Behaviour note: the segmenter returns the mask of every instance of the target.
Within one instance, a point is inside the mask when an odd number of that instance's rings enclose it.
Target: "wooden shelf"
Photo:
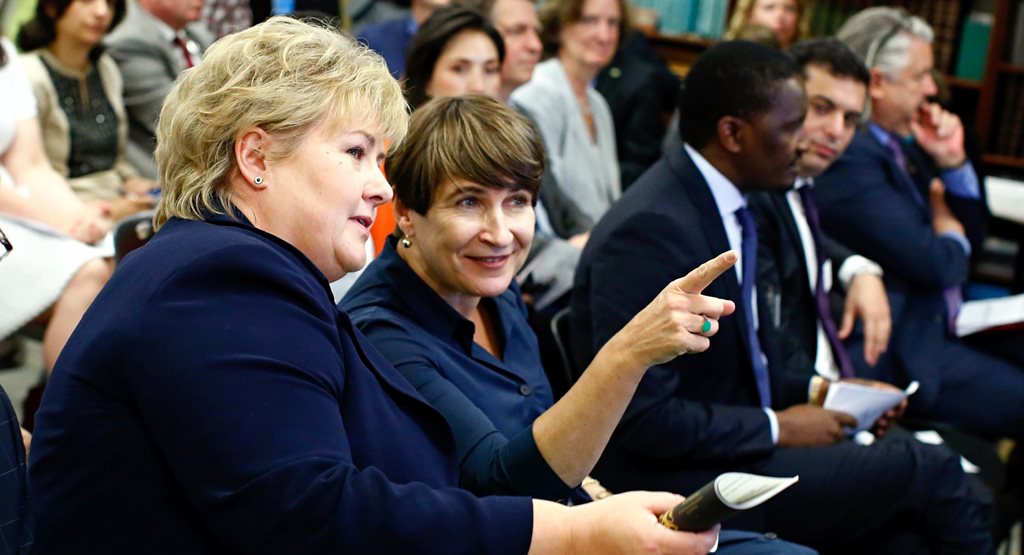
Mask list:
[[[649,42],[665,60],[672,71],[681,77],[685,76],[693,62],[706,50],[718,41],[695,35],[664,35],[656,33],[652,34],[645,33]]]
[[[1019,157],[994,154],[983,154],[983,161],[987,164],[1007,168],[1011,168],[1019,170],[1024,170],[1024,157]]]
[[[966,90],[980,91],[982,88],[982,81],[961,78],[950,75],[946,75],[945,78],[947,84],[952,88]]]
[[[1008,73],[1024,74],[1024,65],[1014,64],[1003,62],[997,65],[997,69],[999,72]]]

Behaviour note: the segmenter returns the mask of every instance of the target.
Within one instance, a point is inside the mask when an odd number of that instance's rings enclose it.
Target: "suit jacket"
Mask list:
[[[816,374],[817,339],[818,319],[813,285],[809,282],[807,260],[794,216],[785,192],[758,192],[748,196],[749,205],[757,221],[759,240],[757,287],[761,301],[767,309],[764,331],[779,348],[784,368],[796,378],[802,375],[805,380]],[[831,313],[837,325],[840,321],[843,296],[838,287],[838,269],[854,253],[842,245],[826,238],[825,252],[831,263],[824,268],[830,269],[833,286],[829,295]],[[853,333],[845,343],[857,370],[866,365],[863,361],[863,330],[859,321]],[[878,364],[888,363],[884,357]]]
[[[335,306],[325,277],[296,248],[239,220],[222,216],[205,221],[170,220],[147,245],[126,257],[80,323],[61,355],[37,418],[29,472],[30,497],[38,528],[37,553],[404,553],[527,553],[533,512],[528,498],[478,498],[455,488],[458,478],[453,439],[446,422],[374,349]]]
[[[705,290],[705,294],[737,301],[737,312],[720,320],[720,329],[705,353],[684,356],[648,370],[594,474],[615,491],[617,481],[633,474],[664,471],[680,476],[700,470],[714,471],[770,455],[774,450],[769,421],[761,408],[750,355],[739,282],[734,271],[728,271]],[[639,179],[595,227],[580,262],[573,291],[570,341],[576,366],[583,369],[601,347],[672,280],[681,277],[705,261],[729,249],[725,230],[708,184],[682,148],[668,154]],[[806,399],[806,381],[789,385],[780,372],[771,372],[773,398],[778,407]],[[771,344],[762,341],[772,369],[775,356]],[[691,480],[690,487],[699,486],[698,479]]]
[[[934,234],[927,186],[934,174],[918,148],[904,149],[912,167],[912,186],[917,188],[925,203],[917,202],[891,154],[868,131],[857,134],[842,157],[824,174],[816,179],[815,194],[824,230],[835,240],[879,263],[885,271],[884,279],[890,299],[894,323],[890,346],[895,375],[886,375],[886,367],[870,377],[901,382],[918,378],[922,387],[915,396],[916,401],[929,407],[938,397],[941,380],[930,372],[943,366],[941,344],[954,340],[947,333],[947,310],[943,292],[946,288],[964,283],[968,278],[969,260],[961,245],[952,238]],[[984,233],[988,210],[983,200],[969,200],[947,195],[951,208],[975,240]]]
[[[409,15],[402,16],[368,25],[359,30],[358,40],[380,54],[385,60],[390,71],[396,79],[402,78],[405,72],[405,63],[408,52],[408,48],[418,27]]]
[[[147,11],[131,2],[128,11],[123,21],[112,31],[105,41],[109,53],[117,62],[124,81],[124,103],[129,119],[129,141],[127,149],[128,160],[144,176],[150,179],[157,179],[157,170],[153,154],[155,147],[155,128],[164,99],[171,89],[178,74],[186,69],[181,52],[170,40],[165,40],[163,24]],[[196,43],[201,51],[205,51],[213,41],[212,35],[200,24],[196,23],[185,27],[184,32],[188,39]]]
[[[0,386],[0,555],[15,555],[19,553],[27,553],[32,541],[30,514],[28,507],[28,487],[26,477],[26,456],[19,423],[14,409],[6,392]]]
[[[598,76],[595,88],[607,101],[612,114],[617,143],[617,150],[623,191],[629,187],[643,172],[660,159],[662,152],[662,143],[674,109],[680,82],[678,77],[667,67],[663,59],[654,51],[640,32],[633,32],[623,42],[612,61]]]

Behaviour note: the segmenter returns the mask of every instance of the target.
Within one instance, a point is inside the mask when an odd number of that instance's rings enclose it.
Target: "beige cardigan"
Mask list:
[[[69,176],[67,164],[70,146],[70,135],[68,119],[60,106],[52,80],[41,58],[46,58],[46,62],[59,73],[71,78],[83,78],[85,73],[63,65],[44,48],[21,55],[22,64],[30,82],[38,105],[38,115],[45,149],[49,160],[54,169],[65,177]],[[125,159],[125,148],[127,133],[127,124],[122,95],[122,79],[116,63],[105,53],[96,62],[104,90],[118,120],[118,151],[113,168],[69,180],[70,186],[82,200],[113,199],[123,195],[122,185],[125,180],[138,176],[138,172]]]

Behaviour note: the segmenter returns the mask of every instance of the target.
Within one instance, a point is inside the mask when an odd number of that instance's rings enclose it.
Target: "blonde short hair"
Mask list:
[[[285,158],[298,148],[309,130],[322,122],[335,126],[366,126],[396,145],[404,138],[408,121],[408,108],[399,85],[390,74],[383,59],[369,49],[329,27],[276,16],[263,23],[218,40],[205,54],[201,64],[182,73],[164,102],[156,132],[156,158],[160,171],[163,194],[155,215],[156,227],[172,217],[200,220],[211,214],[223,213],[231,207],[231,190],[227,178],[236,167],[234,143],[247,130],[257,127],[274,136],[273,146],[262,153],[270,160]]]

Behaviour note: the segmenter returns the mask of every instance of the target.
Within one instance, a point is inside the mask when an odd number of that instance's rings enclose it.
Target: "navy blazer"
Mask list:
[[[969,258],[960,244],[951,237],[936,235],[932,227],[931,209],[928,203],[928,183],[934,176],[918,148],[903,148],[911,164],[913,184],[925,200],[924,204],[916,201],[891,153],[866,130],[857,134],[841,158],[816,180],[815,193],[824,230],[834,239],[880,264],[885,272],[884,279],[889,296],[894,324],[889,353],[893,358],[892,370],[888,365],[872,370],[866,376],[904,384],[911,379],[919,379],[921,386],[914,400],[928,407],[938,402],[941,380],[931,371],[944,366],[942,343],[953,340],[947,333],[947,311],[943,289],[964,283],[968,278]],[[946,195],[950,205],[972,239],[983,232],[988,213],[983,200],[970,200]]]
[[[914,199],[904,177],[889,151],[868,132],[858,133],[840,159],[815,181],[815,195],[821,215],[822,227],[829,236],[878,263],[885,269],[886,276],[896,278],[908,286],[940,293],[946,287],[963,283],[968,277],[968,257],[959,243],[951,238],[936,235],[932,227],[930,206],[928,202],[928,183],[934,175],[923,168],[921,163],[915,164],[912,186],[917,188],[924,200],[923,205]],[[987,213],[983,200],[958,199],[951,207],[971,235],[984,225]],[[916,158],[915,149],[907,148],[908,159]],[[946,199],[957,200],[949,194]]]
[[[728,271],[705,290],[705,294],[736,301],[737,312],[720,320],[720,330],[705,353],[684,356],[648,370],[594,474],[614,490],[617,476],[663,469],[679,472],[701,467],[719,469],[732,465],[735,461],[766,456],[774,450],[768,418],[761,409],[748,346],[740,286],[734,271]],[[570,341],[577,368],[587,364],[601,347],[671,281],[688,273],[705,261],[729,249],[726,233],[707,182],[681,147],[669,153],[638,180],[596,226],[582,256],[573,292]],[[806,398],[806,380],[792,387],[779,372],[771,371],[773,398],[780,407]],[[770,343],[763,342],[770,364],[775,357]]]
[[[532,509],[528,498],[478,498],[458,489],[452,437],[446,423],[370,345],[335,306],[325,277],[296,248],[243,222],[219,216],[207,222],[170,220],[146,246],[125,258],[81,322],[59,358],[39,412],[28,474],[40,553],[402,553],[526,553],[531,536]]]
[[[768,311],[762,321],[767,324],[765,331],[779,348],[784,367],[796,379],[799,375],[807,379],[816,374],[817,336],[818,317],[813,289],[813,285],[809,283],[807,261],[793,212],[787,198],[787,192],[757,192],[748,196],[748,202],[757,222],[759,241],[757,286],[761,301]],[[838,284],[838,270],[849,257],[855,255],[848,248],[826,237],[824,252],[831,262],[833,288],[829,297],[831,314],[837,326],[841,321],[843,295]],[[864,343],[862,322],[858,321],[851,335],[844,343],[857,372],[868,367],[863,356]],[[880,365],[889,365],[888,355],[883,354],[873,372],[882,372]]]

